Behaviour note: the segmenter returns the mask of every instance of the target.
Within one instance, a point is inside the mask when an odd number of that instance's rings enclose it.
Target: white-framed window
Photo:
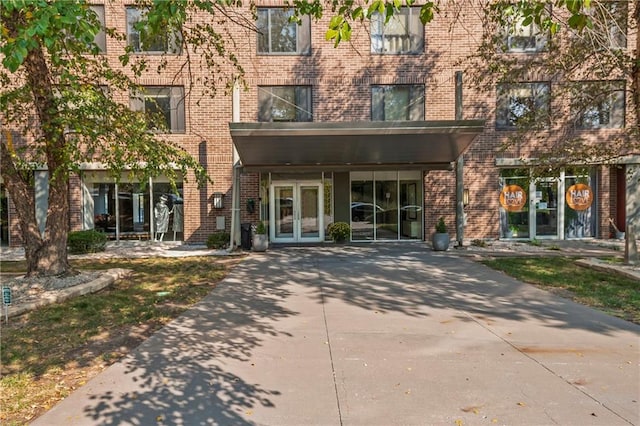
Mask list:
[[[548,39],[548,34],[540,29],[536,24],[532,22],[527,25],[523,24],[525,19],[518,10],[518,7],[513,6],[506,9],[502,29],[504,45],[504,51],[512,53],[533,53],[542,51],[546,46]]]
[[[372,15],[371,20],[371,52],[379,54],[412,54],[424,52],[424,26],[420,20],[420,8],[414,7],[404,7],[394,13],[394,15],[385,24],[386,16],[377,12]]]
[[[372,101],[371,116],[372,121],[392,121],[396,120],[409,121],[415,121],[424,120],[425,114],[424,85],[372,85],[371,90]]]
[[[547,82],[527,82],[523,83],[508,83],[498,84],[497,89],[496,122],[496,128],[507,130],[514,129],[521,126],[539,126],[541,123],[547,126],[549,122],[550,102],[550,84]]]
[[[135,52],[146,53],[162,53],[181,54],[181,44],[182,40],[179,32],[174,30],[168,29],[165,33],[159,34],[152,34],[145,30],[144,25],[139,23],[145,22],[147,9],[142,8],[126,7],[127,25],[127,36],[128,42]]]
[[[131,110],[144,112],[148,117],[149,127],[151,131],[173,133],[185,133],[185,113],[184,90],[183,86],[145,86],[139,92],[133,93],[130,99]]]
[[[576,95],[572,100],[572,106],[576,119],[576,125],[578,129],[616,128],[623,128],[625,124],[625,81],[611,81],[609,82],[599,81],[597,82],[583,82],[576,91]]]
[[[312,121],[312,91],[311,86],[258,86],[258,121],[265,122],[305,122]]]
[[[306,55],[310,53],[311,40],[310,21],[309,16],[301,17],[301,24],[291,21],[293,14],[293,10],[281,8],[258,8],[257,13],[257,49],[259,54],[270,54],[274,55],[283,54]]]

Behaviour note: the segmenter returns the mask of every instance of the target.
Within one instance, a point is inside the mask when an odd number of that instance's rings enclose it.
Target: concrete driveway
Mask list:
[[[129,356],[109,368],[33,423],[37,425],[153,425],[157,424],[220,425],[516,425],[619,425],[640,424],[639,326],[609,316],[519,282],[452,252],[433,252],[421,245],[378,244],[369,246],[333,246],[306,248],[280,248],[249,256],[205,300],[153,336]]]

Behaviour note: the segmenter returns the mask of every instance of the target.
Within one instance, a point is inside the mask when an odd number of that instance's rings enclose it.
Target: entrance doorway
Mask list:
[[[558,224],[559,220],[558,209],[558,179],[548,178],[544,178],[535,182],[535,196],[533,206],[531,210],[533,230],[531,234],[538,238],[545,238],[558,239]]]
[[[501,193],[500,226],[501,238],[551,239],[590,238],[596,236],[596,208],[592,204],[596,195],[592,187],[595,180],[595,171],[585,168],[567,168],[559,171],[557,175],[550,175],[534,178],[528,169],[502,169],[500,179]],[[512,203],[503,200],[505,194],[514,194],[521,193],[521,203]],[[588,200],[573,196],[586,193],[590,195]]]
[[[319,242],[324,240],[323,209],[323,194],[321,182],[308,182],[280,182],[272,184],[270,188],[270,240],[274,242],[291,242],[295,243],[308,242]]]

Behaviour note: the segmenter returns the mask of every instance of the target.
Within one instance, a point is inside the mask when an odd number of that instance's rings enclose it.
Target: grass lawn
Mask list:
[[[50,408],[77,388],[125,355],[157,330],[207,295],[232,267],[242,260],[238,257],[194,257],[190,258],[121,259],[101,260],[71,260],[72,265],[77,269],[90,270],[116,268],[130,269],[133,273],[101,292],[80,297],[58,304],[48,306],[18,317],[10,318],[8,325],[2,324],[1,337],[0,425],[24,425]],[[2,273],[25,271],[24,262],[1,262]]]
[[[562,257],[542,257],[538,258],[502,258],[482,261],[482,263],[494,269],[502,271],[524,282],[530,283],[582,304],[596,308],[615,316],[640,324],[640,282],[617,274],[597,271],[576,264],[572,258]]]

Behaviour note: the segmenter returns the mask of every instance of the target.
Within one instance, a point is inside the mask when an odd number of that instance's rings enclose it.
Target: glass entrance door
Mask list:
[[[535,182],[535,204],[532,213],[536,219],[531,221],[535,228],[532,234],[537,237],[554,238],[558,238],[558,181],[554,179],[545,179]]]
[[[271,186],[270,196],[272,201],[270,205],[272,210],[270,214],[271,221],[270,226],[270,239],[274,242],[317,242],[322,241],[324,237],[323,233],[322,196],[322,184],[318,182],[290,182],[282,183],[278,182]]]

